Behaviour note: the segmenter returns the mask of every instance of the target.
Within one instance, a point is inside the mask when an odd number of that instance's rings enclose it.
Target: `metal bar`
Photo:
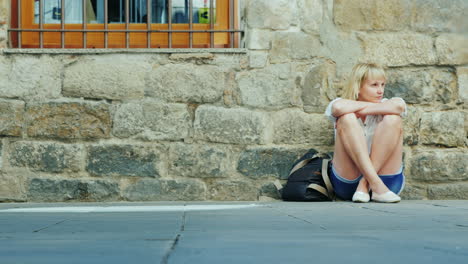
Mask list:
[[[168,0],[168,48],[172,48],[172,0]]]
[[[45,29],[43,28],[44,20],[43,22],[44,14],[44,0],[39,0],[39,29]],[[39,43],[41,50],[43,47],[43,42],[44,44],[43,37],[43,32],[40,32],[39,35]]]
[[[15,29],[13,28],[9,31],[20,32],[80,32],[97,33],[101,32],[118,33],[123,33],[127,32],[136,33],[145,33],[149,30],[143,29],[144,30],[134,29],[128,29],[130,30],[122,29],[109,30],[101,29],[86,29],[88,30],[80,29],[41,29]],[[233,32],[236,33],[243,32],[242,30],[238,30],[234,29],[235,30],[191,30],[195,33],[229,33]],[[171,32],[178,33],[187,33],[191,32],[189,29],[183,30],[169,30],[150,30],[151,33],[167,33]]]
[[[61,34],[61,48],[65,48],[65,30],[64,32],[65,26],[65,0],[61,0],[61,29],[63,30]]]
[[[152,19],[151,1],[153,0],[146,0],[147,2],[147,31],[148,29],[147,36],[147,48],[151,48],[151,25]]]
[[[192,48],[193,48],[193,31],[192,33],[193,27],[193,0],[189,0],[189,31],[190,29],[189,38],[189,47]]]
[[[229,28],[231,31],[234,27],[234,0],[229,0]],[[234,34],[232,31],[230,34],[230,48],[234,48]]]
[[[83,30],[84,28],[83,37],[83,48],[86,48],[87,46],[87,31],[86,33],[87,26],[87,3],[86,1],[88,0],[84,0],[82,1],[83,9]]]
[[[108,0],[104,0],[104,34],[104,46],[107,50],[108,46],[108,12]]]
[[[22,19],[21,14],[21,9],[22,3],[21,5],[21,0],[18,0],[17,16],[18,18],[18,28],[20,28],[21,30],[22,26],[21,19]],[[22,48],[22,33],[20,30],[18,33],[18,48]]]
[[[213,30],[214,28],[214,6],[213,4],[214,0],[210,0],[210,30]],[[212,31],[210,34],[210,48],[214,48],[214,34]]]
[[[129,0],[125,0],[125,22],[126,34],[125,32],[126,40],[126,47],[128,50],[129,46],[129,31],[128,33],[129,27],[129,13],[130,15],[129,6]]]

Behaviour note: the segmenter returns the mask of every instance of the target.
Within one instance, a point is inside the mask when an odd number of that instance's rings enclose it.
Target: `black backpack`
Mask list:
[[[330,155],[318,153],[315,149],[310,149],[307,153],[294,163],[291,170],[286,184],[280,191],[282,199],[286,201],[329,201],[334,200],[334,195],[333,188],[328,176],[329,166],[329,162],[331,159]]]

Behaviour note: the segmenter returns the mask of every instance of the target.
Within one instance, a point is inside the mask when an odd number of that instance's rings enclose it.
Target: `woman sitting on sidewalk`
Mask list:
[[[345,89],[343,98],[337,98],[328,105],[325,114],[334,122],[335,132],[335,144],[330,177],[337,196],[343,199],[358,202],[367,202],[371,199],[369,193],[371,189],[373,201],[391,203],[398,202],[402,199],[397,195],[403,190],[405,178],[403,174],[402,157],[403,144],[402,117],[406,115],[406,104],[402,98],[393,98],[389,100],[383,98],[386,79],[384,68],[374,64],[360,63],[353,68],[348,84]]]

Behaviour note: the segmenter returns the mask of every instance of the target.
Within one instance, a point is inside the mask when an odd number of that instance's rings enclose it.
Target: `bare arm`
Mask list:
[[[350,100],[346,99],[342,99],[335,102],[332,107],[332,115],[337,118],[345,114],[351,113],[355,113],[361,111],[372,104],[374,103]]]
[[[362,116],[369,115],[399,115],[405,111],[405,104],[403,100],[398,99],[394,98],[380,103],[371,103],[367,106],[361,109],[356,112],[357,114]]]

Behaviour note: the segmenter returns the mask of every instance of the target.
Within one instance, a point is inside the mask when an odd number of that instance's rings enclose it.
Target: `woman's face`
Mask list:
[[[381,78],[375,79],[368,78],[362,82],[361,85],[359,94],[358,99],[360,101],[364,101],[377,103],[381,101],[383,97],[385,85],[385,79]]]

